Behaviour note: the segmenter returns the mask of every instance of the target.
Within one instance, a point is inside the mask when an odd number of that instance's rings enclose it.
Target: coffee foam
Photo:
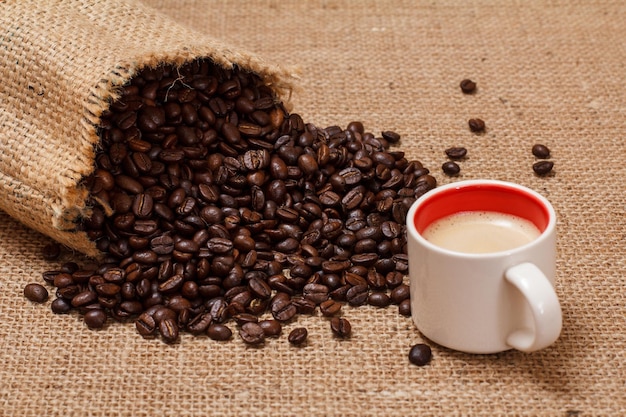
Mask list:
[[[541,232],[531,221],[513,215],[496,212],[484,211],[472,211],[456,213],[438,220],[429,225],[422,234],[425,239],[438,246],[453,251],[467,253],[490,253],[510,250],[528,243],[540,236]]]

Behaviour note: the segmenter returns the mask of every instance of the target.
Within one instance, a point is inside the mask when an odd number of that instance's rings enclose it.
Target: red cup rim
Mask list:
[[[516,184],[493,180],[469,180],[443,186],[429,192],[418,200],[409,220],[420,235],[432,223],[444,217],[461,212],[476,211],[486,211],[497,212],[516,216],[530,221],[543,233],[547,230],[553,218],[553,209],[546,199],[532,190]]]

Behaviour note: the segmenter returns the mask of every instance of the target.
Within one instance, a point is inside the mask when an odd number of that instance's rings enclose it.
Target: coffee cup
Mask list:
[[[512,183],[494,180],[468,180],[441,186],[421,196],[411,207],[407,215],[407,235],[412,318],[421,333],[435,343],[456,350],[471,353],[494,353],[512,349],[529,352],[545,348],[558,340],[562,325],[561,309],[554,287],[556,260],[556,217],[554,209],[547,199],[531,189]]]

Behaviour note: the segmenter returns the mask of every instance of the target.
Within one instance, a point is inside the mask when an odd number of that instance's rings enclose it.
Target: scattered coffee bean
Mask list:
[[[554,164],[552,161],[539,161],[535,163],[534,163],[532,167],[534,172],[538,175],[540,176],[544,176],[548,174],[552,171]]]
[[[471,131],[476,133],[484,131],[486,126],[485,127],[485,122],[481,119],[477,118],[473,118],[468,121],[468,124]]]
[[[305,343],[307,339],[308,333],[307,329],[303,327],[299,327],[294,329],[289,333],[288,338],[289,343],[290,343],[295,346],[300,346]]]
[[[58,314],[65,314],[70,312],[72,308],[71,304],[69,302],[62,298],[57,298],[51,302],[51,309],[53,313]]]
[[[410,295],[410,289],[408,285],[404,284],[401,284],[395,288],[391,291],[390,298],[393,304],[399,304],[405,300],[409,299]]]
[[[107,320],[107,315],[104,310],[100,309],[93,309],[88,311],[84,315],[84,321],[87,326],[91,329],[98,329],[103,328]]]
[[[267,320],[263,320],[258,323],[261,328],[262,328],[264,332],[266,337],[277,337],[281,334],[282,330],[282,326],[280,322],[276,320],[269,319]]]
[[[368,304],[379,308],[386,307],[391,303],[391,300],[389,296],[383,292],[373,292],[369,295],[368,300]]]
[[[342,304],[331,299],[325,301],[320,304],[320,310],[323,316],[330,317],[337,315],[341,310]]]
[[[476,83],[473,81],[469,79],[465,79],[460,82],[460,87],[463,93],[466,94],[471,94],[475,92],[476,88]]]
[[[351,335],[351,331],[352,331],[350,322],[347,319],[339,317],[333,317],[330,322],[331,331],[337,336],[341,338],[349,338]]]
[[[399,142],[401,138],[401,137],[398,133],[391,131],[383,131],[382,133],[382,137],[388,141],[390,143],[394,144]]]
[[[239,329],[239,334],[242,340],[246,343],[250,345],[258,345],[263,343],[265,339],[265,334],[263,328],[256,323],[247,322]]]
[[[49,295],[47,289],[41,285],[36,283],[30,283],[25,286],[23,292],[25,297],[29,300],[38,303],[42,303],[47,300]]]
[[[423,366],[429,363],[432,357],[431,349],[428,345],[424,344],[415,344],[410,350],[408,356],[411,363],[418,366]]]
[[[144,337],[149,337],[154,335],[157,329],[157,323],[153,316],[145,312],[141,314],[135,322],[136,328],[139,334]]]
[[[541,159],[545,159],[549,158],[551,153],[550,149],[545,146],[546,145],[539,144],[535,144],[532,148],[532,154],[536,157]]]
[[[410,299],[406,299],[401,302],[400,303],[398,307],[399,314],[405,316],[411,316],[411,304]]]
[[[453,160],[458,160],[463,159],[466,155],[468,150],[464,147],[452,147],[445,150],[447,157]]]
[[[442,169],[445,174],[449,176],[455,176],[459,174],[460,172],[460,167],[456,162],[452,161],[448,161],[442,164]]]
[[[158,327],[160,333],[163,340],[167,343],[173,343],[177,341],[179,337],[179,328],[178,324],[176,320],[172,318],[167,318],[159,322]]]
[[[232,336],[232,332],[229,327],[218,323],[212,323],[208,328],[207,333],[208,337],[214,340],[219,341],[224,341],[229,340]]]

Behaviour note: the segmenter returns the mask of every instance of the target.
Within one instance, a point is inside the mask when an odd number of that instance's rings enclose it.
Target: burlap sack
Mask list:
[[[90,256],[97,256],[97,250],[84,233],[76,231],[77,220],[90,213],[85,203],[88,192],[78,184],[93,171],[95,150],[98,143],[97,128],[101,114],[117,96],[117,90],[142,68],[168,63],[179,65],[200,57],[208,58],[224,67],[237,66],[257,73],[280,94],[290,90],[290,73],[286,70],[269,64],[249,53],[234,50],[212,38],[201,35],[132,0],[18,0],[0,5],[0,208],[26,225]]]

